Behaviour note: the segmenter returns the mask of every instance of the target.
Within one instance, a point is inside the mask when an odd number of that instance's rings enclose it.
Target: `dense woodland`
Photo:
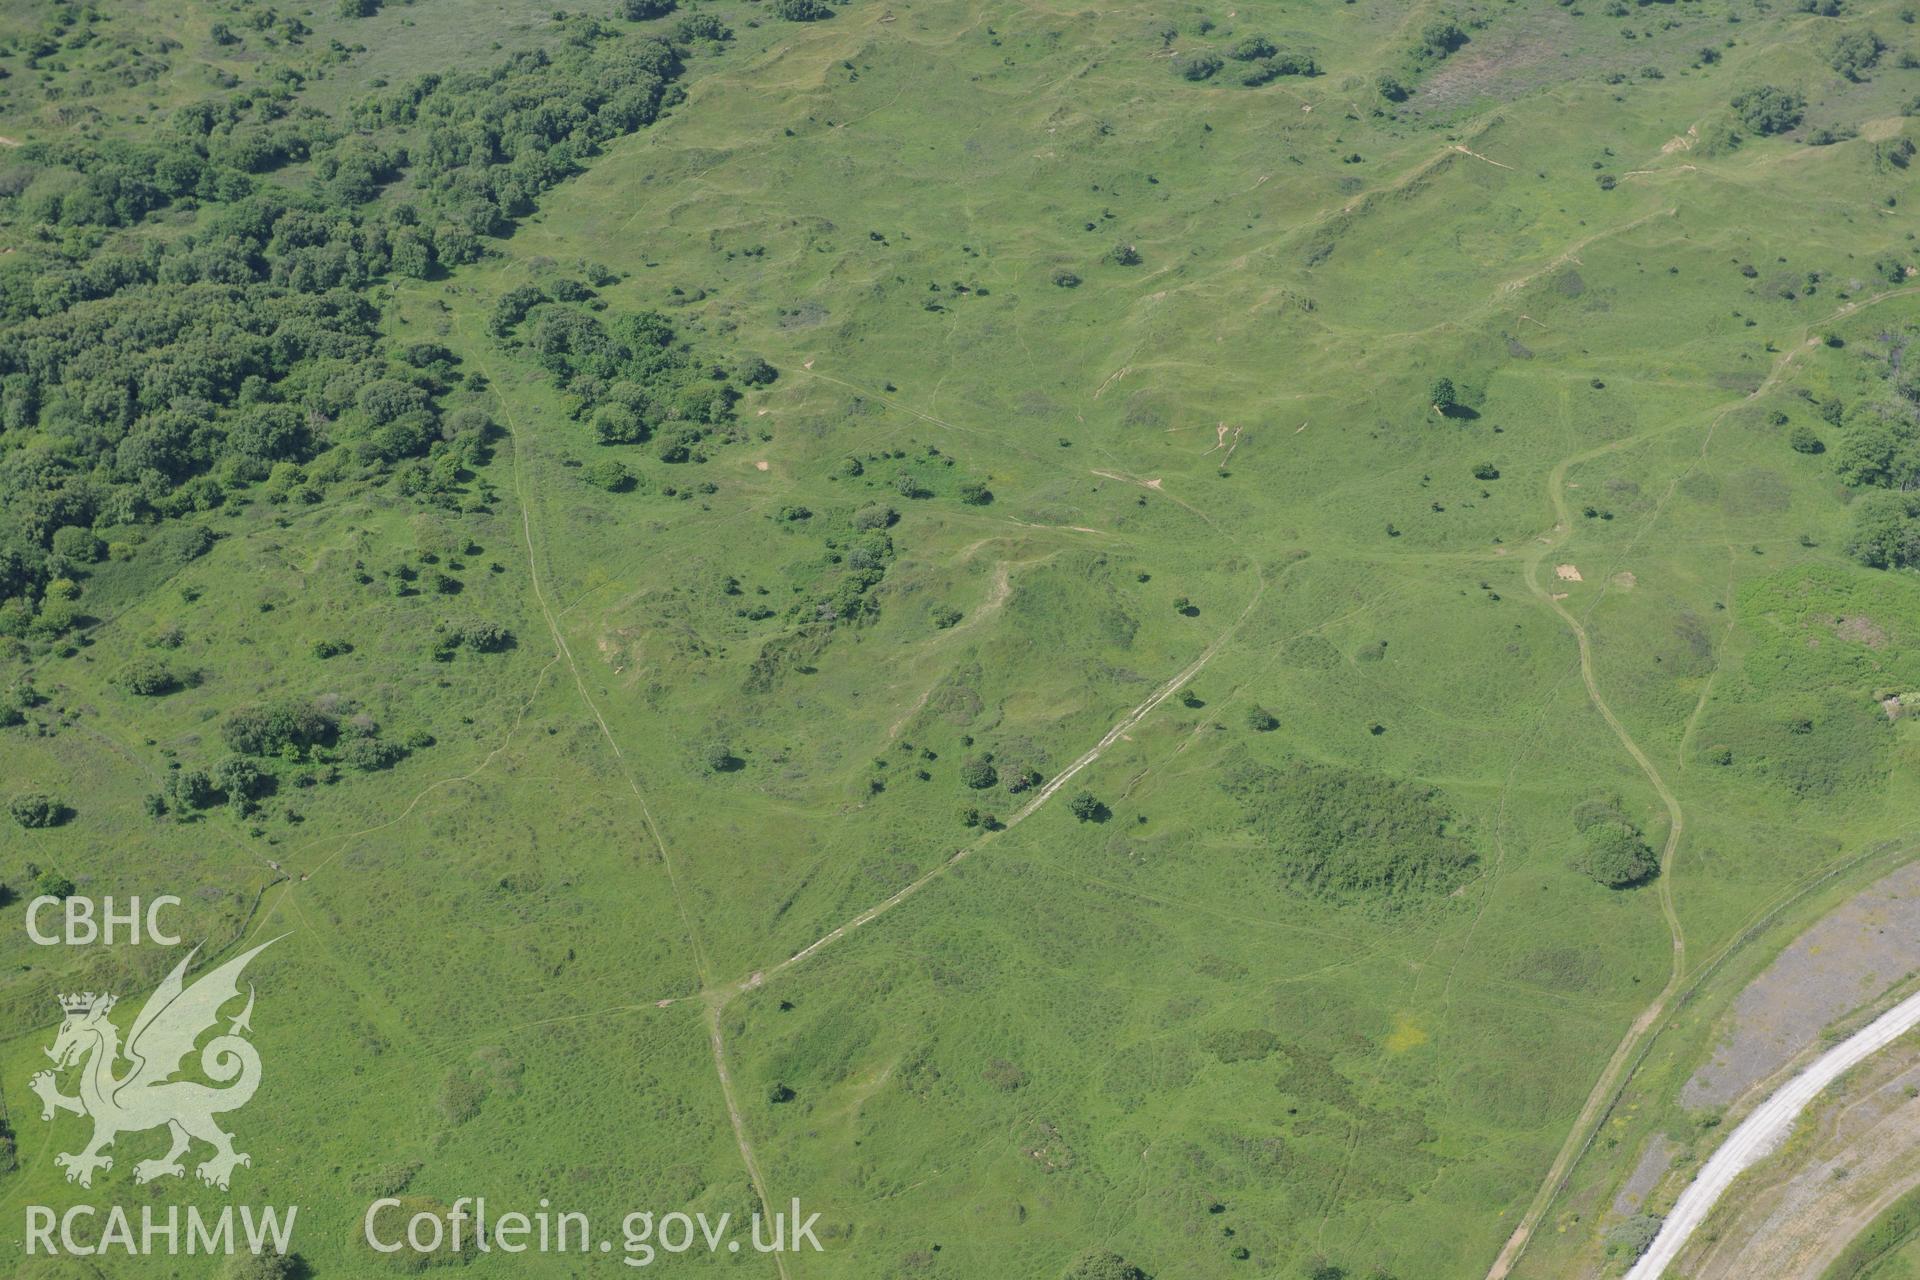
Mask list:
[[[1834,471],[1842,483],[1862,492],[1855,502],[1853,529],[1848,550],[1858,560],[1872,567],[1897,569],[1920,566],[1920,460],[1920,366],[1913,344],[1920,333],[1912,327],[1884,335],[1881,349],[1866,356],[1869,391],[1847,404],[1835,398],[1818,406],[1823,423],[1839,430],[1832,452]],[[1794,437],[1794,447],[1807,452],[1825,451],[1826,445],[1815,430],[1801,426]]]
[[[578,17],[559,50],[522,53],[482,73],[424,76],[365,95],[338,121],[300,105],[289,83],[250,85],[175,110],[149,141],[105,140],[19,147],[0,170],[0,215],[29,234],[33,251],[9,256],[0,276],[0,629],[15,640],[54,641],[87,618],[75,586],[87,563],[111,552],[190,556],[208,540],[151,536],[244,496],[299,503],[320,502],[334,481],[386,478],[420,502],[454,508],[486,498],[473,484],[493,427],[449,350],[431,343],[383,344],[373,289],[390,276],[425,278],[475,260],[547,190],[581,168],[607,141],[645,126],[681,99],[682,46]],[[642,414],[646,433],[685,417],[697,430],[727,416],[735,393],[710,379],[691,391],[690,358],[665,327],[641,320],[619,330],[649,353],[625,359],[604,395],[603,420]],[[562,311],[537,326],[543,359],[614,373],[597,321]],[[710,20],[684,22],[686,40],[715,41],[728,33]]]

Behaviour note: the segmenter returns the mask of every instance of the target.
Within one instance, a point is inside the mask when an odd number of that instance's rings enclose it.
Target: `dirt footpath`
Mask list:
[[[1819,1040],[1822,1030],[1920,969],[1920,862],[1896,870],[1834,911],[1798,938],[1737,998],[1714,1054],[1688,1081],[1679,1095],[1686,1108],[1728,1106]]]

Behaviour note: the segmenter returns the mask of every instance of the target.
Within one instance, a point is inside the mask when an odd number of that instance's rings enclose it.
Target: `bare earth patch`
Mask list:
[[[1576,582],[1583,581],[1583,577],[1577,567],[1572,564],[1563,564],[1555,566],[1555,573],[1558,580]]]
[[[1697,127],[1690,126],[1685,135],[1678,135],[1671,139],[1662,146],[1661,151],[1663,155],[1685,150],[1690,150],[1697,135]]]
[[[1656,1134],[1643,1150],[1634,1169],[1616,1196],[1613,1207],[1615,1212],[1625,1218],[1639,1211],[1649,1193],[1655,1188],[1670,1166],[1676,1145],[1664,1134]]]
[[[1884,646],[1888,638],[1886,632],[1869,618],[1857,615],[1840,618],[1834,626],[1835,633],[1842,638],[1854,641],[1876,649]]]
[[[1531,21],[1474,33],[1474,38],[1427,78],[1417,101],[1421,107],[1453,106],[1480,97],[1513,98],[1541,84],[1576,74],[1567,50],[1577,46],[1572,23],[1560,12],[1550,11]]]
[[[1736,1000],[1718,1047],[1681,1090],[1681,1104],[1693,1108],[1729,1105],[1818,1042],[1822,1031],[1844,1014],[1867,1003],[1920,967],[1920,862],[1891,873],[1802,934]]]

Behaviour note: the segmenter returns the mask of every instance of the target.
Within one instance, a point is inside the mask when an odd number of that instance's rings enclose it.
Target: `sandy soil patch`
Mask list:
[[[764,460],[756,460],[754,464],[756,471],[765,472],[770,469],[770,465],[768,461]]]
[[[1575,582],[1583,581],[1582,575],[1574,564],[1561,564],[1555,566],[1556,577],[1560,580]]]

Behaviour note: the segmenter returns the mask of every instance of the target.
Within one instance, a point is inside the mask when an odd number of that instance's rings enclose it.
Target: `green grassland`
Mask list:
[[[447,504],[325,455],[163,524],[99,525],[112,550],[77,584],[89,624],[21,640],[4,661],[43,697],[0,736],[5,791],[54,793],[73,813],[57,827],[0,830],[1,1077],[20,1167],[0,1176],[0,1207],[146,1198],[128,1170],[160,1136],[130,1137],[90,1194],[53,1167],[84,1122],[42,1123],[27,1088],[65,989],[144,990],[177,958],[156,949],[36,949],[23,938],[23,897],[49,868],[90,894],[175,893],[206,952],[284,935],[254,966],[266,1086],[231,1122],[254,1161],[226,1195],[187,1185],[168,1197],[302,1205],[296,1248],[320,1277],[382,1274],[353,1233],[376,1194],[572,1207],[611,1221],[632,1207],[747,1211],[757,1195],[822,1211],[827,1251],[788,1261],[792,1276],[1053,1276],[1100,1247],[1155,1275],[1481,1276],[1527,1208],[1615,1045],[1664,987],[1674,1016],[1519,1264],[1518,1276],[1611,1275],[1609,1202],[1644,1133],[1688,1121],[1671,1102],[1737,976],[1859,869],[1905,853],[1918,739],[1879,699],[1919,689],[1920,585],[1848,558],[1852,503],[1820,405],[1868,396],[1920,295],[1874,264],[1914,261],[1903,107],[1920,89],[1899,4],[1849,3],[1837,18],[1740,0],[1638,5],[1059,5],[853,1],[820,22],[784,22],[765,4],[704,4],[734,39],[686,52],[685,99],[543,192],[472,261],[366,283],[384,345],[441,344],[457,363],[441,408],[483,411],[496,429]],[[0,14],[0,135],[31,144],[131,135],[284,57],[319,67],[290,100],[329,114],[427,70],[480,67],[566,37],[567,20],[527,5],[418,0],[356,20],[316,7],[292,46],[215,5],[99,11],[101,42],[24,62],[37,7]],[[649,310],[664,315],[696,364],[773,366],[684,458],[595,438],[593,398],[544,335]],[[362,768],[330,746],[274,761],[260,802],[148,817],[141,798],[218,759],[232,712],[287,697],[405,751]],[[1599,800],[1670,857],[1650,883],[1608,890],[1579,872],[1578,806]],[[1197,82],[1175,69],[1254,34],[1313,59],[1320,73],[1241,86],[1236,62]],[[1805,95],[1800,128],[1725,145],[1732,97],[1760,83]],[[1874,29],[1890,47],[1856,82],[1823,56],[1835,33]],[[209,210],[166,209],[111,234],[112,247],[188,235]],[[583,1275],[616,1261],[473,1258],[476,1274]],[[5,234],[31,250],[35,176],[8,199]],[[162,530],[188,523],[220,535],[198,558],[168,557]],[[532,286],[553,300],[501,335],[500,300]],[[161,662],[180,687],[157,698],[127,688],[137,664]],[[1409,53],[1442,17],[1466,38],[1446,57]],[[114,1262],[111,1275],[197,1275],[186,1262]],[[672,27],[607,16],[612,46]],[[510,645],[448,644],[480,622],[509,631]],[[136,70],[113,42],[163,37]],[[1441,416],[1428,388],[1446,376],[1460,404]],[[369,208],[426,191],[404,175]],[[678,1260],[774,1272],[763,1258]],[[321,180],[295,159],[265,181]]]
[[[1914,1244],[1914,1199],[1910,1193],[1895,1200],[1863,1231],[1856,1237],[1823,1273],[1822,1280],[1848,1280],[1853,1277],[1873,1277],[1879,1280],[1895,1280],[1912,1274],[1917,1255]]]

